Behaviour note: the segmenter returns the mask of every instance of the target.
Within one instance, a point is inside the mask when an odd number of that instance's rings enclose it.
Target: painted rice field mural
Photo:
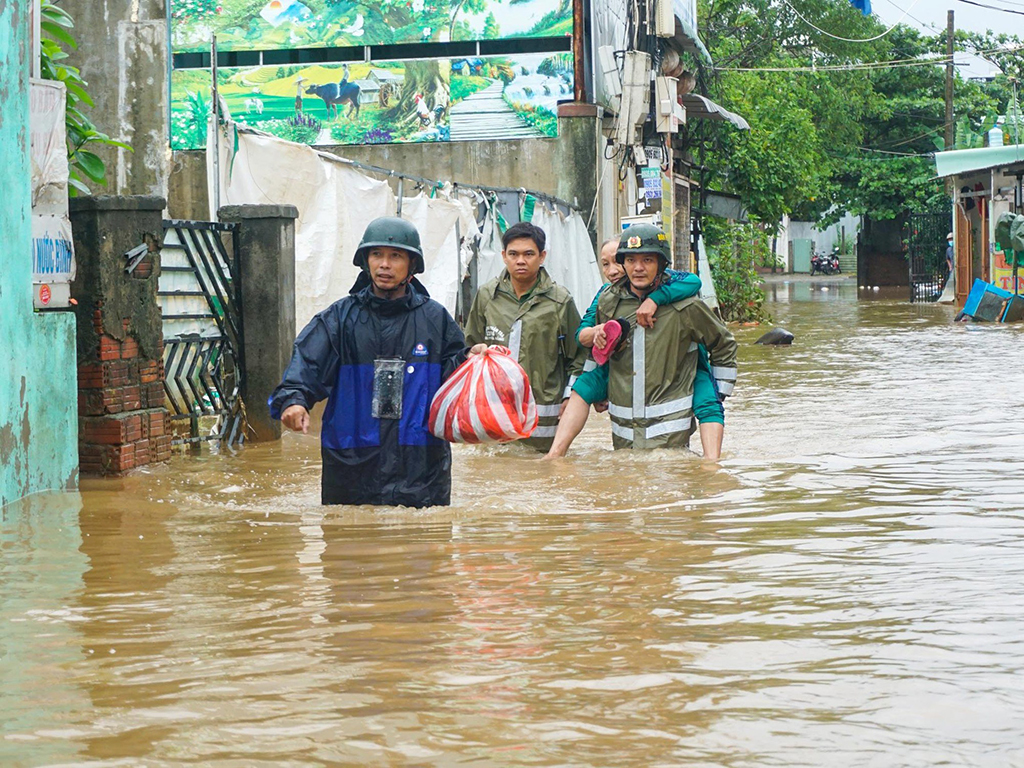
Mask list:
[[[314,47],[343,47],[519,37],[555,37],[572,34],[572,0],[298,0],[170,0],[171,42],[175,53],[209,50],[211,35],[217,34],[219,50],[285,50]]]
[[[218,70],[218,87],[235,121],[291,141],[313,145],[431,142],[449,141],[450,96],[450,64],[448,60],[326,65],[267,66]],[[183,69],[172,72],[171,144],[173,149],[199,149],[205,147],[211,87],[209,70]]]
[[[555,137],[558,133],[557,108],[558,101],[572,100],[574,87],[572,54],[567,53],[551,54],[528,54],[502,57],[454,59],[451,63],[451,92],[450,141],[492,140]]]

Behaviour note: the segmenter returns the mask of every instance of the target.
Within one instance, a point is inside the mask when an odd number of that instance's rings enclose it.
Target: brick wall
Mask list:
[[[123,253],[141,242],[159,242],[162,201],[158,198],[77,198],[73,204],[72,218],[80,271],[71,289],[78,303],[78,377],[79,453],[81,473],[118,474],[170,458],[171,438],[167,426],[163,373],[162,323],[155,293],[160,260],[154,250],[128,275]]]
[[[121,341],[105,332],[101,300],[94,312],[94,328],[99,339],[98,361],[79,365],[80,466],[82,472],[103,474],[122,473],[137,467],[169,459],[171,451],[171,436],[165,430],[166,415],[162,359],[151,360],[140,357],[138,341],[132,336],[130,319],[121,319]]]

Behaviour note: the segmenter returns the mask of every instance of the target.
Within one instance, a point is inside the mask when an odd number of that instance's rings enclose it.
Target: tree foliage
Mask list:
[[[934,178],[933,153],[944,135],[944,63],[908,66],[891,63],[940,58],[946,53],[944,36],[928,36],[902,24],[877,40],[849,43],[820,33],[797,15],[790,4],[779,0],[700,0],[701,33],[718,69],[700,74],[712,97],[747,119],[752,129],[744,133],[722,124],[690,126],[689,141],[697,160],[710,168],[711,186],[741,194],[753,219],[775,227],[784,214],[826,223],[848,212],[885,219],[934,206],[945,198],[941,183]],[[798,0],[795,4],[806,19],[840,37],[860,40],[880,35],[885,29],[874,16],[865,17],[845,0]],[[1006,111],[1010,92],[1006,75],[987,85],[956,78],[954,112],[974,130],[981,130],[986,117]],[[1009,75],[1024,76],[1024,56],[1019,52],[992,51],[1021,41],[1008,35],[958,33],[958,49],[983,53]]]

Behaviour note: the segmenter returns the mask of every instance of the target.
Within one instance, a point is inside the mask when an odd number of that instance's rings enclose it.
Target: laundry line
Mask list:
[[[572,204],[553,195],[524,188],[513,188],[455,181],[447,181],[431,179],[346,158],[315,148],[312,150],[319,156],[327,160],[339,163],[364,171],[399,179],[400,183],[405,180],[412,181],[427,187],[438,189],[450,185],[453,191],[460,189],[475,190],[482,192],[501,193],[514,193],[532,196],[538,200],[554,204],[581,214],[583,210],[576,204]],[[236,124],[236,131],[263,136],[271,135],[253,128]],[[404,190],[400,188],[398,192],[398,199],[401,200],[404,195]]]

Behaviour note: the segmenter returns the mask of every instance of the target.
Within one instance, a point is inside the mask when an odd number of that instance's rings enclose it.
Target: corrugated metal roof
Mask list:
[[[1011,145],[939,152],[935,154],[937,176],[944,177],[984,170],[1009,165],[1024,163],[1024,144]]]
[[[708,98],[698,94],[690,93],[682,96],[681,100],[687,112],[687,119],[691,117],[721,121],[728,121],[741,130],[750,130],[749,123],[739,115],[728,110]]]
[[[708,62],[708,66],[715,67],[715,62],[711,60],[711,54],[706,46],[701,42],[696,30],[689,22],[681,16],[678,10],[676,12],[676,42],[683,50],[687,50],[694,55],[699,57]]]

